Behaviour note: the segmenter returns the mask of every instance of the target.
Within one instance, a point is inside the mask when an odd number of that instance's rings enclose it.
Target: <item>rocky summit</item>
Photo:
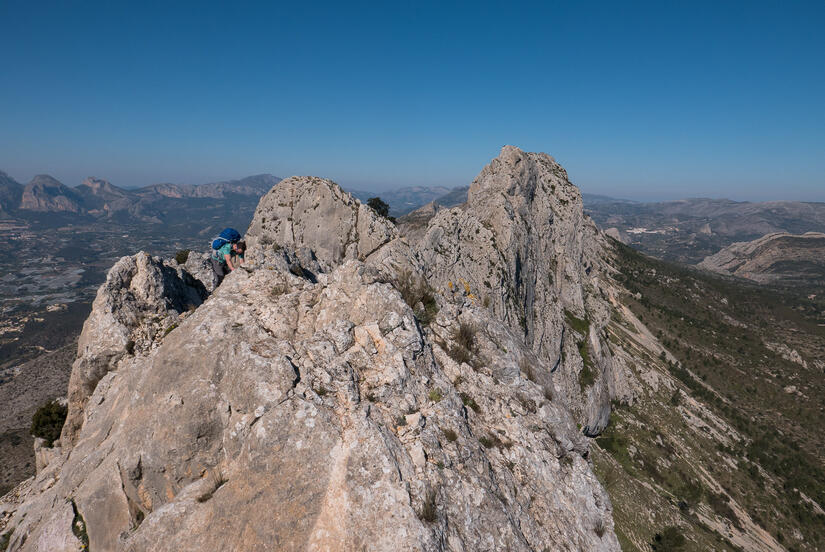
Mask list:
[[[184,265],[138,253],[117,262],[102,285],[80,339],[68,393],[69,413],[61,438],[50,448],[38,448],[38,473],[0,501],[0,515],[10,551],[125,550],[452,550],[619,550],[609,498],[594,475],[587,436],[598,434],[608,422],[611,400],[629,393],[620,362],[615,362],[605,329],[614,309],[609,267],[602,258],[603,238],[583,212],[580,194],[553,158],[507,146],[473,181],[466,205],[433,211],[425,230],[410,236],[326,179],[294,176],[278,183],[261,200],[247,234],[248,261],[214,290],[206,257],[191,254]]]

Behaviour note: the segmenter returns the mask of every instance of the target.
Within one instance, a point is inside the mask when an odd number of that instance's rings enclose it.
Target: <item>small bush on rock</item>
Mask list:
[[[35,413],[32,420],[31,431],[32,435],[46,440],[46,445],[51,447],[54,441],[59,438],[64,423],[67,415],[67,407],[62,405],[56,401],[50,401],[39,408]]]
[[[0,536],[0,552],[5,552],[9,545],[11,537],[13,533],[13,528],[6,533]]]
[[[436,302],[434,292],[430,286],[421,278],[415,275],[410,270],[405,270],[401,272],[393,283],[394,287],[398,290],[404,300],[413,310],[416,317],[422,325],[428,325],[434,318],[438,311],[438,306]]]
[[[652,546],[653,550],[658,551],[675,551],[682,550],[686,542],[684,535],[681,532],[677,526],[668,526],[660,533],[656,533],[653,539]]]
[[[419,518],[423,521],[431,523],[437,521],[436,492],[433,490],[428,490],[421,510],[419,513]]]
[[[587,318],[581,319],[575,316],[571,311],[565,310],[564,312],[566,321],[571,328],[575,331],[586,337],[588,336],[589,332],[589,328],[590,324]]]
[[[379,197],[368,198],[367,205],[375,211],[379,215],[383,217],[388,217],[389,211],[389,205],[385,202]]]
[[[470,363],[476,346],[475,341],[476,328],[469,323],[460,322],[458,326],[453,332],[452,338],[454,345],[447,351],[449,356],[455,361],[460,364],[465,363]]]
[[[479,412],[480,409],[478,405],[471,396],[465,393],[460,393],[460,397],[464,405],[470,408],[475,412]]]
[[[176,252],[175,257],[176,262],[181,265],[187,262],[190,251],[189,249],[184,249]]]

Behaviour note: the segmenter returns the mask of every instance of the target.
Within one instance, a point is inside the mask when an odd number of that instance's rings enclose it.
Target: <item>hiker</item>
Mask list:
[[[218,237],[213,240],[212,245],[213,253],[210,259],[213,271],[217,280],[216,287],[221,283],[225,275],[237,268],[243,262],[246,245],[241,239],[240,233],[231,228],[225,228]]]

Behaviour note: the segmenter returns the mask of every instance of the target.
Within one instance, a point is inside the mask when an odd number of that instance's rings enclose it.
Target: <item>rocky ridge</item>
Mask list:
[[[825,274],[825,233],[809,232],[799,235],[781,232],[769,234],[751,242],[737,242],[704,259],[698,266],[710,271],[742,277],[761,283],[783,282],[788,283],[810,283],[821,279]]]
[[[136,189],[126,189],[120,188],[103,179],[90,177],[74,188],[66,186],[49,175],[37,175],[24,187],[0,171],[0,211],[7,215],[22,215],[26,212],[48,212],[111,218],[114,214],[122,214],[136,221],[152,221],[156,211],[170,200],[227,199],[242,197],[260,197],[281,179],[265,174],[252,176],[237,180],[196,185],[163,184],[151,185]]]
[[[548,156],[507,147],[473,182],[466,206],[438,211],[419,241],[404,239],[394,226],[327,180],[297,176],[281,182],[262,198],[248,232],[249,260],[204,301],[211,284],[205,260],[192,255],[184,267],[140,254],[119,260],[102,286],[81,337],[69,389],[69,416],[58,446],[37,475],[3,505],[11,550],[108,550],[203,549],[618,550],[608,497],[592,473],[586,434],[596,434],[607,422],[611,397],[626,395],[628,386],[615,366],[603,332],[611,311],[598,231],[581,213],[581,198],[562,168]]]

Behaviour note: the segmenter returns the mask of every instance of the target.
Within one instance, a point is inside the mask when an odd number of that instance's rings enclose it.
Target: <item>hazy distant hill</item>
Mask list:
[[[414,186],[380,192],[372,192],[360,190],[347,190],[361,201],[365,202],[370,198],[375,197],[379,197],[390,206],[390,215],[397,217],[406,214],[451,192],[449,188],[439,186],[437,187]]]
[[[25,186],[18,209],[23,210],[46,212],[62,212],[79,213],[83,211],[81,196],[49,175],[37,175]]]
[[[225,198],[232,194],[246,196],[255,196],[259,197],[268,191],[282,179],[268,174],[261,174],[235,180],[198,185],[158,184],[139,188],[133,191],[137,196],[144,197],[193,198]]]
[[[595,201],[585,193],[585,211],[603,228],[622,241],[656,257],[694,264],[735,242],[750,241],[771,233],[784,232],[795,234],[825,231],[825,203],[811,203],[784,201],[762,202],[738,202],[725,199],[709,199],[703,198],[653,203],[639,203],[622,200],[609,201],[601,199]]]
[[[253,210],[260,197],[281,180],[277,177],[265,174],[251,176],[242,179],[198,185],[158,184],[136,189],[126,189],[118,187],[103,179],[91,177],[76,187],[70,188],[48,175],[37,175],[27,185],[22,186],[4,173],[0,173],[0,213],[25,220],[32,219],[35,213],[50,213],[90,219],[116,219],[120,222],[161,222],[184,218],[196,212],[202,215],[204,210],[243,210],[247,207]],[[221,200],[206,203],[202,200]]]
[[[0,170],[0,215],[5,214],[12,210],[16,209],[19,205],[22,197],[23,190],[23,186],[10,177],[5,173]]]
[[[698,266],[712,271],[742,277],[762,283],[778,282],[792,284],[808,284],[814,281],[825,282],[825,234],[812,232],[801,235],[796,235],[785,233],[774,233],[750,242],[738,242],[703,260]]]

